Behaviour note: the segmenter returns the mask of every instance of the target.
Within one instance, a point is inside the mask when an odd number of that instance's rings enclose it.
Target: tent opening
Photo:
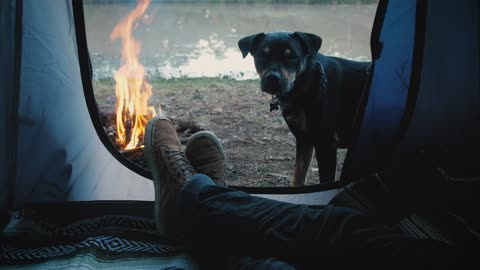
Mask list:
[[[254,1],[172,1],[164,0],[120,1],[84,0],[83,4],[86,38],[89,51],[94,101],[97,115],[91,117],[100,119],[101,129],[97,131],[109,150],[128,167],[138,173],[150,177],[143,156],[143,126],[153,116],[162,114],[173,120],[182,143],[186,143],[191,135],[200,130],[209,130],[215,133],[222,141],[228,160],[227,172],[232,186],[249,187],[290,187],[293,175],[293,164],[295,156],[295,139],[278,111],[269,112],[270,96],[261,92],[258,78],[251,55],[243,59],[237,43],[242,37],[260,32],[283,31],[299,31],[317,34],[324,39],[319,53],[355,60],[370,61],[370,34],[378,1]],[[312,161],[307,177],[306,186],[317,185],[319,181],[317,163]],[[338,150],[337,180],[340,174],[347,149]]]

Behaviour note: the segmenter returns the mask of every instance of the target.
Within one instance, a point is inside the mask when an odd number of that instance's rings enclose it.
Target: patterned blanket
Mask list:
[[[127,214],[108,214],[122,211],[110,211],[115,207],[115,203],[91,205],[93,212],[88,211],[88,203],[52,207],[45,205],[10,212],[10,221],[2,231],[0,246],[0,269],[151,269],[198,269],[196,262],[188,252],[188,248],[174,245],[156,233],[153,216],[150,217],[151,204],[147,202],[143,203],[134,202],[130,205],[123,203],[117,206],[126,209],[141,209],[134,215],[132,210],[124,211]]]

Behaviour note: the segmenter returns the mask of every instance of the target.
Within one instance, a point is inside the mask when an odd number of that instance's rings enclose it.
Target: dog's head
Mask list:
[[[238,44],[244,59],[249,53],[254,57],[255,67],[261,79],[261,90],[269,94],[276,95],[284,95],[290,92],[293,88],[295,81],[302,73],[305,69],[309,57],[316,55],[321,46],[322,40],[319,36],[313,34],[300,32],[273,32],[269,33],[261,33],[245,37],[239,40]]]

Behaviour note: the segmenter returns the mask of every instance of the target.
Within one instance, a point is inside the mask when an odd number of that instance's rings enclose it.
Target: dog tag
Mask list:
[[[270,112],[275,111],[273,110],[278,110],[279,108],[279,106],[277,102],[271,102],[270,105]]]

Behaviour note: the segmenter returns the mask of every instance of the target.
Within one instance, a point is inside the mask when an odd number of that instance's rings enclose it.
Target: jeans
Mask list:
[[[438,259],[439,252],[452,253],[446,245],[436,241],[415,239],[406,234],[397,227],[384,225],[353,209],[328,205],[318,208],[312,208],[308,206],[283,202],[255,196],[228,187],[216,185],[207,175],[196,174],[188,181],[179,194],[177,202],[177,215],[180,229],[193,245],[197,252],[212,259],[215,263],[224,265],[216,265],[218,269],[316,269],[329,265],[339,268],[346,267],[353,262],[357,266],[365,263],[368,267],[376,263],[386,268],[415,266],[425,267],[432,266]],[[448,261],[440,261],[439,266],[446,267]],[[209,265],[209,269],[216,268]]]

